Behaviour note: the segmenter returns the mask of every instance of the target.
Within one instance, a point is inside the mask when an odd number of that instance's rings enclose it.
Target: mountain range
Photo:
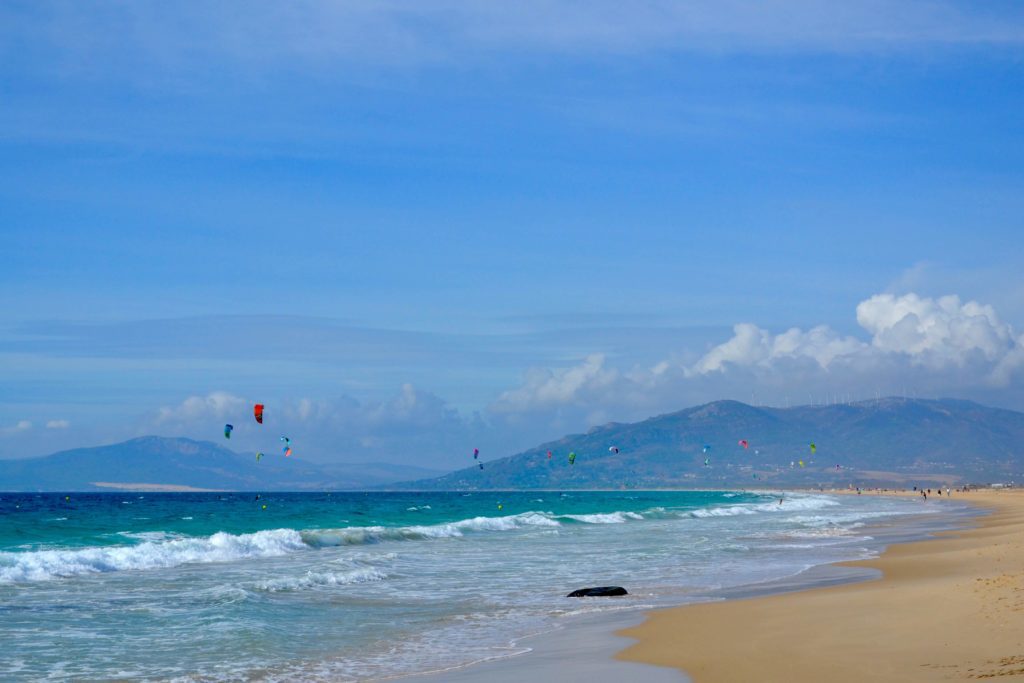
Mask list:
[[[651,487],[820,486],[930,485],[1007,481],[1024,476],[1024,413],[987,407],[969,401],[889,398],[856,403],[779,408],[757,407],[734,401],[719,401],[629,424],[611,423],[544,444],[512,456],[484,462],[483,470],[476,464],[444,476],[405,483],[403,488],[435,490],[448,489],[590,488]],[[569,453],[576,453],[575,464],[568,464]]]
[[[428,490],[566,488],[694,488],[922,485],[926,486],[1024,480],[1024,413],[988,407],[968,401],[888,398],[857,403],[776,408],[752,406],[734,401],[718,401],[632,423],[611,423],[543,444],[514,455],[493,459],[481,452],[479,461],[467,458],[467,468],[446,474],[427,468],[379,463],[321,465],[275,454],[260,461],[213,443],[182,438],[149,436],[107,446],[69,450],[38,458],[0,461],[0,491],[68,491],[112,489],[311,490],[375,489]],[[568,462],[569,453],[576,453],[574,465]]]
[[[73,491],[115,489],[150,490],[322,490],[365,489],[415,477],[421,478],[439,475],[441,470],[383,463],[339,464],[317,464],[298,458],[285,458],[276,452],[257,462],[253,454],[242,455],[214,443],[181,438],[147,436],[116,444],[64,451],[38,458],[0,461],[0,491]]]

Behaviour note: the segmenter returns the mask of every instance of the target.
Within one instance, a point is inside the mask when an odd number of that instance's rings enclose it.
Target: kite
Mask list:
[[[574,465],[576,457],[576,453],[574,452],[570,452],[568,459],[570,465]]]
[[[745,449],[747,449],[749,445],[748,441],[746,439],[742,439],[737,443],[740,445]]]
[[[552,459],[552,451],[548,450],[550,451],[547,451],[547,459]]]
[[[261,452],[257,452],[256,455],[256,461],[259,462],[263,456],[264,454]]]
[[[706,445],[703,446],[703,453],[705,453],[705,454],[711,450],[712,448],[711,446],[706,444]]]
[[[231,433],[234,429],[233,425],[229,424],[225,424],[224,430],[224,434],[225,438],[230,439],[231,437]]]
[[[704,466],[707,467],[710,465],[709,458],[705,458],[704,462]]]
[[[617,447],[613,446],[608,449],[608,450],[614,454],[618,454],[621,450]]]
[[[284,452],[285,457],[290,457],[292,454],[292,450],[290,446],[286,446],[283,452]]]
[[[816,453],[816,444],[813,442],[809,443],[810,451],[812,454]]]
[[[479,451],[476,447],[475,449],[474,447],[473,454],[474,459],[478,459]]]
[[[263,422],[263,417],[264,405],[258,403],[254,405],[254,416],[257,423],[262,424]]]

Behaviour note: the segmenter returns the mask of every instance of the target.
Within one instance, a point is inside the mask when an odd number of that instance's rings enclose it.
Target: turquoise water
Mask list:
[[[362,680],[437,669],[514,653],[517,637],[570,626],[575,615],[701,600],[715,591],[776,580],[824,563],[869,556],[877,551],[864,529],[869,524],[938,510],[919,500],[792,494],[735,492],[409,493],[195,494],[0,494],[0,669],[8,680]],[[575,587],[609,584],[626,586],[632,595],[612,600],[564,598]]]

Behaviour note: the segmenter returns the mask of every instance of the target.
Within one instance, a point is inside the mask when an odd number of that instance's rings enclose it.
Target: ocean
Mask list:
[[[204,493],[0,494],[0,667],[6,682],[47,680],[314,681],[372,680],[442,669],[517,654],[517,641],[528,635],[571,627],[577,616],[694,602],[787,579],[818,565],[874,556],[880,549],[876,531],[897,526],[912,535],[953,523],[946,501],[807,493],[673,491],[547,492],[350,493]],[[582,586],[623,585],[631,594],[621,598],[569,599],[565,594]]]

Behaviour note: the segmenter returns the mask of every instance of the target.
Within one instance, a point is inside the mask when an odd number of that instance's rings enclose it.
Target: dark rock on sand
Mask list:
[[[603,587],[582,588],[569,593],[566,597],[604,597],[629,595],[625,588],[617,586],[601,586]]]

